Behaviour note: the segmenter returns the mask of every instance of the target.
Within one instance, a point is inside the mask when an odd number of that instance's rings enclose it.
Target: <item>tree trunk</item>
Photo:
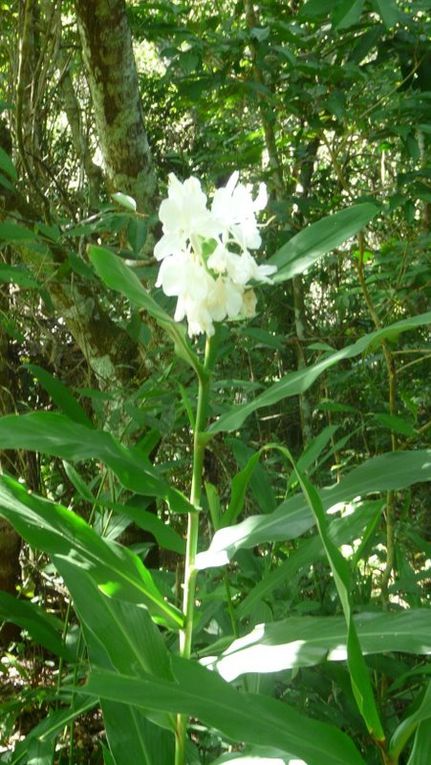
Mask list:
[[[150,214],[155,208],[156,178],[144,124],[135,60],[133,54],[131,37],[124,0],[74,0],[82,46],[82,52],[93,104],[96,127],[111,189],[128,193],[134,197],[141,212]]]
[[[101,198],[100,192],[103,187],[104,180],[101,168],[93,162],[88,137],[84,131],[81,106],[76,95],[72,78],[70,62],[63,48],[60,48],[58,58],[62,73],[59,86],[64,108],[70,128],[73,147],[80,164],[80,186],[85,183],[85,176],[88,184],[88,202],[90,208],[97,208]]]

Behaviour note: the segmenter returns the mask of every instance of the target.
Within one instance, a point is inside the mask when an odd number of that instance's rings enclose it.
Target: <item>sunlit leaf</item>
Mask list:
[[[180,324],[174,321],[172,317],[160,307],[143,286],[134,272],[111,251],[91,244],[88,251],[90,260],[93,264],[98,275],[108,287],[126,296],[134,305],[147,311],[166,332],[174,342],[176,353],[195,369],[198,374],[202,375],[203,371],[198,359],[187,340],[184,327]]]
[[[210,426],[208,431],[213,433],[236,430],[240,428],[249,415],[262,408],[274,405],[283,399],[303,393],[317,380],[322,373],[344,359],[353,358],[360,355],[371,348],[375,348],[384,339],[395,339],[399,334],[422,326],[431,324],[431,311],[399,322],[364,336],[352,345],[344,348],[326,357],[312,366],[289,373],[252,400],[244,404],[233,407]]]
[[[180,612],[173,606],[167,603],[157,588],[149,572],[138,557],[126,548],[111,542],[106,542],[79,516],[60,505],[28,493],[20,483],[5,476],[0,476],[0,514],[9,521],[23,538],[38,549],[48,553],[53,557],[53,561],[65,559],[90,571],[99,588],[111,597],[115,597],[128,601],[145,604],[154,615],[173,627],[181,625],[183,620]]]
[[[112,193],[112,199],[124,208],[133,212],[136,212],[137,206],[136,202],[134,198],[124,193],[120,192]]]
[[[120,673],[132,673],[135,677],[151,675],[169,680],[173,679],[168,653],[163,638],[146,611],[140,605],[106,597],[100,590],[89,572],[79,569],[64,558],[60,563],[61,573],[73,597],[74,604],[81,622],[92,666],[110,670],[113,668]],[[115,757],[116,765],[126,765],[136,761],[144,765],[157,765],[161,762],[173,761],[173,740],[174,718],[165,712],[144,712],[136,707],[105,700],[101,703],[108,740]]]
[[[351,740],[336,727],[307,718],[285,703],[266,696],[238,692],[217,675],[192,662],[174,657],[172,663],[176,683],[150,678],[144,680],[103,672],[93,672],[85,688],[86,693],[148,709],[161,710],[197,717],[206,724],[214,727],[230,739],[263,746],[267,745],[306,760],[308,765],[364,765],[364,761]]]
[[[282,282],[302,273],[323,255],[331,251],[353,236],[371,220],[379,211],[378,207],[369,203],[362,203],[336,213],[310,225],[291,239],[284,245],[270,258],[269,263],[277,266],[278,272],[272,277],[275,283]]]
[[[303,534],[314,525],[313,517],[302,495],[297,495],[285,501],[272,513],[265,515],[254,515],[234,526],[221,529],[215,534],[207,551],[198,554],[197,559],[198,568],[226,565],[238,549],[252,547],[265,542],[292,539]],[[419,482],[431,481],[431,450],[417,450],[383,454],[371,459],[354,469],[337,484],[321,490],[320,494],[323,507],[327,510],[340,502],[349,501],[358,496],[366,496],[370,493],[402,489]]]
[[[266,673],[307,666],[312,666],[324,660],[333,661],[347,660],[347,633],[345,619],[337,616],[330,617],[292,616],[282,621],[258,625],[249,633],[233,642],[220,657],[210,663],[228,682],[247,672]],[[363,613],[355,615],[354,620],[363,653],[368,654],[396,651],[422,655],[431,655],[431,610],[423,608],[393,613]],[[205,665],[209,666],[206,658]]]
[[[323,545],[331,570],[347,626],[347,664],[349,672],[354,696],[359,710],[371,735],[380,742],[384,741],[385,737],[372,687],[368,669],[363,656],[353,616],[351,597],[350,569],[347,562],[334,542],[328,532],[328,520],[319,494],[306,476],[298,470],[293,458],[289,455],[303,493],[313,514],[319,535]]]
[[[59,457],[67,461],[78,462],[90,459],[98,459],[110,468],[118,477],[124,487],[137,493],[165,499],[175,512],[187,512],[190,506],[188,501],[179,491],[168,486],[139,449],[122,445],[108,432],[88,427],[63,415],[51,412],[34,412],[23,416],[11,415],[0,418],[0,448],[9,449],[25,449]]]

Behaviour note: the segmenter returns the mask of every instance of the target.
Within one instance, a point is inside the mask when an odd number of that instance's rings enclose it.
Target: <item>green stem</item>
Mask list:
[[[181,657],[189,659],[191,655],[196,582],[197,572],[195,568],[195,561],[198,547],[200,503],[201,499],[204,453],[207,440],[205,432],[209,393],[210,338],[206,338],[205,359],[203,370],[198,376],[199,385],[196,418],[193,442],[193,468],[190,501],[194,508],[188,515],[187,543],[186,548],[183,591],[183,602],[184,626],[179,635],[179,652]],[[187,725],[187,716],[178,714],[177,718],[176,737],[175,765],[185,765],[185,749]]]

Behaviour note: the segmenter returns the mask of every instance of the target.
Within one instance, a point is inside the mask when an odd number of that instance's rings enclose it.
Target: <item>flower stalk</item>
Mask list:
[[[199,521],[204,455],[205,447],[208,441],[208,436],[205,431],[208,411],[210,379],[210,338],[206,337],[205,358],[203,369],[198,377],[198,395],[196,417],[193,438],[193,465],[190,501],[194,509],[188,515],[187,542],[185,560],[183,591],[183,603],[184,625],[179,634],[179,652],[181,657],[189,659],[191,655],[195,601],[196,581],[197,572],[195,566],[199,534]],[[187,715],[177,714],[176,733],[175,765],[185,765],[185,750],[187,727]]]

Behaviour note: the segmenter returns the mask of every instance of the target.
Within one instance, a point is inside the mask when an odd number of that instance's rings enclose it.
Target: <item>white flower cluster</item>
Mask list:
[[[162,201],[159,214],[163,227],[163,236],[155,247],[154,254],[157,260],[162,261],[155,286],[161,287],[166,295],[178,297],[174,320],[180,321],[186,316],[189,336],[205,333],[209,336],[214,335],[214,321],[255,316],[256,297],[249,281],[271,282],[270,277],[276,270],[275,266],[257,264],[250,252],[260,247],[261,239],[255,216],[268,203],[265,184],[260,184],[258,195],[253,200],[250,187],[237,182],[240,175],[235,171],[224,188],[217,189],[213,195],[211,209],[207,205],[207,198],[198,179],[193,176],[181,183],[173,173],[169,175],[168,198]]]

